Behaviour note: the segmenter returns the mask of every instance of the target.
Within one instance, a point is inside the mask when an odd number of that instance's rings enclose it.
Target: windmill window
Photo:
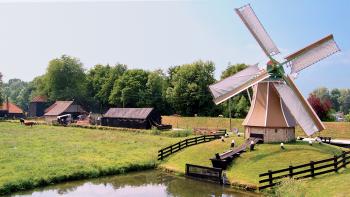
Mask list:
[[[275,133],[277,133],[277,131],[279,130],[275,129]]]

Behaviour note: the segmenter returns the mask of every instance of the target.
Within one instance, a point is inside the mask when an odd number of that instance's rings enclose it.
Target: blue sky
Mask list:
[[[234,12],[234,8],[250,3],[270,35],[282,53],[279,57],[283,57],[329,34],[333,33],[342,52],[335,55],[302,71],[296,81],[305,96],[316,87],[324,86],[330,88],[350,88],[350,39],[350,11],[350,1],[313,0],[303,1],[260,0],[242,1],[237,0],[205,1],[108,1],[101,2],[76,0],[72,1],[49,0],[45,1],[19,0],[10,1],[6,0],[0,0],[0,72],[4,74],[4,79],[17,78],[28,81],[44,73],[49,60],[65,54],[77,57],[82,61],[87,69],[98,63],[105,64],[125,63],[131,68],[141,68],[151,70],[160,68],[166,69],[170,66],[193,62],[198,59],[215,61],[216,67],[216,78],[226,68],[229,62],[265,65],[267,60],[256,42]]]

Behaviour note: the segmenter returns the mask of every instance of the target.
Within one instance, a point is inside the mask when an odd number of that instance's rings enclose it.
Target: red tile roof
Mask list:
[[[0,110],[4,110],[9,112],[7,113],[23,113],[23,110],[21,108],[14,104],[10,102],[4,102],[4,104],[3,102],[1,106],[0,104]]]

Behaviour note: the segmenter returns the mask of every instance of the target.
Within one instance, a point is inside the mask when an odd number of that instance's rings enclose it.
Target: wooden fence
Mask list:
[[[222,184],[223,184],[223,170],[220,168],[214,168],[202,166],[194,165],[190,164],[186,164],[186,176],[202,179],[215,182]]]
[[[328,173],[334,172],[338,172],[339,169],[344,168],[350,163],[350,151],[347,151],[338,156],[334,154],[334,157],[322,160],[316,161],[310,161],[310,163],[294,166],[290,166],[287,168],[274,171],[268,170],[268,172],[260,174],[259,177],[262,177],[259,183],[262,184],[266,184],[259,187],[260,190],[277,185],[277,184],[281,183],[280,179],[287,178],[302,179],[306,178],[313,177]]]
[[[187,147],[198,144],[212,141],[213,140],[218,139],[223,135],[226,133],[219,133],[221,134],[209,135],[205,135],[197,137],[191,138],[186,139],[175,144],[169,146],[158,151],[158,160],[162,160],[166,157],[170,156],[170,155],[179,151]]]

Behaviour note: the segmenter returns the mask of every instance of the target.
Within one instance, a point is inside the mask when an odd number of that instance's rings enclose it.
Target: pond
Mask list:
[[[217,184],[199,181],[177,176],[160,171],[152,170],[150,171],[130,173],[126,175],[122,175],[86,180],[69,182],[36,189],[17,193],[15,193],[11,196],[22,197],[92,197],[103,196],[105,197],[114,196],[122,197],[126,196],[161,197],[167,196],[186,197],[218,196],[227,197],[258,196],[253,193],[239,191],[232,188],[222,186]]]

